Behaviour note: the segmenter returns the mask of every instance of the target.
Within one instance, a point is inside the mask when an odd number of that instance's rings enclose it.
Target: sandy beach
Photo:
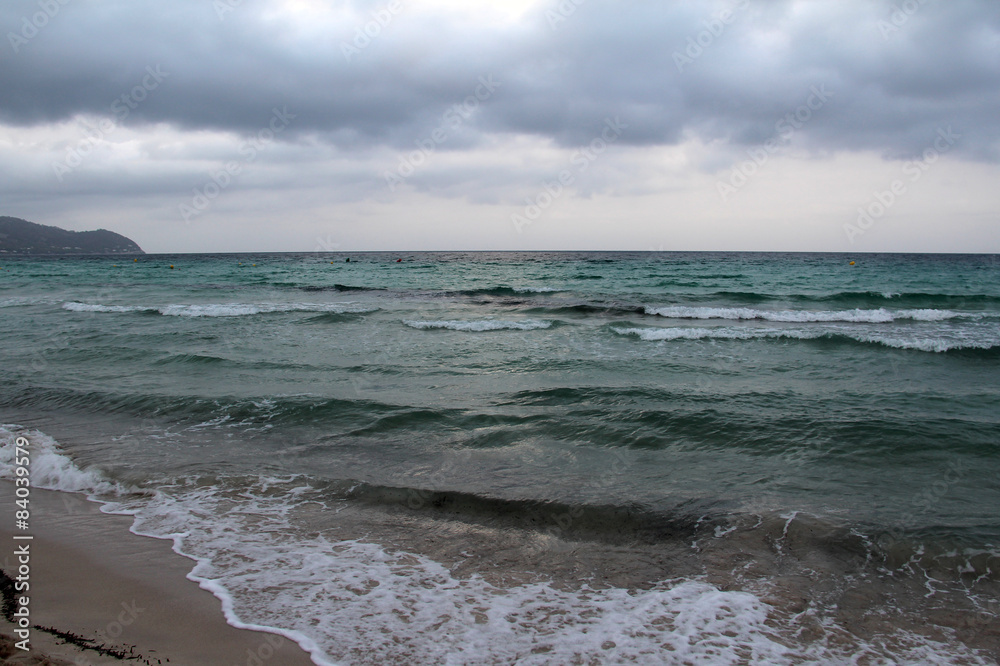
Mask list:
[[[235,628],[226,623],[220,600],[185,577],[196,563],[173,552],[169,541],[130,534],[131,517],[101,514],[98,505],[74,494],[32,489],[30,541],[14,541],[8,520],[0,528],[0,539],[4,544],[1,568],[9,575],[16,576],[17,565],[16,547],[30,542],[30,652],[17,650],[3,662],[13,664],[111,664],[127,660],[141,664],[260,666],[267,663],[296,666],[314,663],[294,641],[274,634]],[[0,482],[2,506],[14,507],[13,484]],[[39,626],[78,637],[86,650]],[[14,625],[4,619],[0,633],[13,638]]]

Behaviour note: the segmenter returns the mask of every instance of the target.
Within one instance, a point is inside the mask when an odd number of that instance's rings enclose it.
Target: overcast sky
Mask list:
[[[1000,3],[995,0],[728,0],[697,2],[590,0],[477,2],[466,0],[3,0],[0,11],[0,213],[72,229],[107,228],[128,235],[149,252],[429,249],[595,249],[871,251],[1000,251]]]

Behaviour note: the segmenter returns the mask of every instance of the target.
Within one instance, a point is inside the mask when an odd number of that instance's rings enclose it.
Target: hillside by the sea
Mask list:
[[[143,250],[132,240],[120,234],[102,229],[78,232],[34,223],[18,218],[0,215],[0,253],[9,254],[144,254]]]

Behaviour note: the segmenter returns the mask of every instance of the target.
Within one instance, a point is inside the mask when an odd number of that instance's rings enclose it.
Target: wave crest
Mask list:
[[[553,322],[549,321],[527,319],[518,321],[484,319],[486,320],[471,320],[467,321],[459,320],[418,321],[404,320],[404,324],[412,328],[421,330],[442,329],[459,331],[478,332],[505,330],[533,330],[550,328]]]
[[[231,303],[209,304],[174,304],[163,306],[132,306],[91,304],[72,301],[63,303],[63,309],[76,312],[126,313],[137,312],[155,312],[165,316],[202,317],[233,317],[286,312],[314,312],[340,314],[360,314],[374,312],[379,308],[352,303]]]
[[[709,339],[732,340],[773,339],[814,340],[824,339],[866,344],[877,344],[892,348],[941,353],[960,350],[994,351],[1000,347],[997,341],[904,336],[898,331],[894,334],[844,328],[833,330],[828,328],[794,329],[739,327],[720,327],[709,328],[689,327],[649,328],[632,327],[628,328],[611,327],[612,332],[625,336],[634,336],[646,341],[701,340]]]
[[[928,309],[894,310],[890,311],[885,308],[830,311],[788,310],[765,310],[745,307],[645,306],[645,314],[677,319],[694,319],[757,320],[792,323],[826,322],[873,323],[889,323],[899,320],[928,321],[943,321],[953,319],[981,319],[989,315],[985,313],[966,313],[949,310]]]
[[[93,494],[120,494],[125,491],[118,483],[111,481],[98,471],[91,469],[82,469],[68,456],[62,451],[56,440],[38,431],[28,431],[11,424],[1,424],[0,429],[0,478],[12,481],[17,478],[15,462],[16,458],[17,439],[24,436],[30,443],[28,447],[31,473],[31,486],[42,489]]]

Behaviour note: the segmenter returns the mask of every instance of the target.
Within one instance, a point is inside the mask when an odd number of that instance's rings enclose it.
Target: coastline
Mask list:
[[[149,664],[260,666],[267,663],[295,666],[308,666],[314,663],[298,644],[282,635],[233,627],[226,622],[220,600],[187,577],[196,563],[174,552],[169,541],[130,533],[131,517],[101,513],[98,505],[77,494],[31,489],[30,591],[31,651],[16,651],[9,663],[47,663],[39,657],[46,656],[54,663],[105,665],[127,660]],[[0,566],[9,576],[16,572],[15,542],[7,519],[0,526],[0,537],[5,545]],[[77,636],[104,650],[83,649],[37,627],[46,627]],[[14,507],[13,483],[1,481],[0,494],[3,506]],[[14,625],[4,619],[0,633],[12,637]]]

